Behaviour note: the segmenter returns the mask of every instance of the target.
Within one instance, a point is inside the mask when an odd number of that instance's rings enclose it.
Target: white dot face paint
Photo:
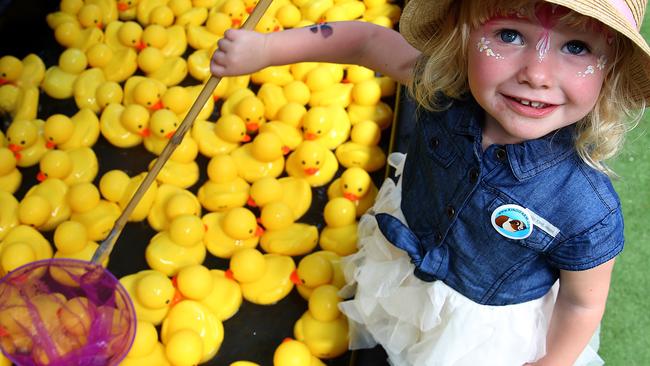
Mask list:
[[[480,53],[486,52],[485,53],[485,55],[489,57],[493,57],[497,59],[503,59],[503,57],[498,53],[494,52],[490,46],[489,45],[491,42],[485,37],[481,37],[481,38],[477,44],[477,48]]]
[[[605,69],[607,63],[607,59],[606,56],[602,55],[597,59],[597,64],[595,69],[593,65],[588,65],[586,69],[577,73],[577,76],[581,77],[585,77],[589,75],[593,75],[594,74],[596,70],[601,71]]]

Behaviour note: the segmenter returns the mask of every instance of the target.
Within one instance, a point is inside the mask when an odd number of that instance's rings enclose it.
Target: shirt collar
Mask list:
[[[513,175],[519,180],[524,180],[530,178],[555,165],[576,153],[574,145],[574,126],[567,126],[538,139],[525,141],[521,143],[505,145],[509,162]],[[452,131],[458,135],[471,136],[480,145],[482,131],[481,126],[485,114],[474,98],[470,97],[466,99],[453,101],[446,120]]]

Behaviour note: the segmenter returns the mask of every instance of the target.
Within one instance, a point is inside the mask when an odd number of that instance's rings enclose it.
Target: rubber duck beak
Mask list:
[[[359,200],[359,197],[351,193],[344,193],[343,196],[347,199],[354,202]]]
[[[47,175],[41,171],[39,171],[36,177],[36,179],[40,182],[42,182],[47,179]]]
[[[151,132],[149,128],[143,128],[139,133],[140,136],[145,137],[149,137],[151,134]]]
[[[261,226],[257,226],[257,229],[255,233],[255,236],[259,237],[263,235],[264,234],[264,230]]]
[[[127,4],[125,3],[118,3],[117,6],[118,10],[122,12],[127,10],[129,9]]]
[[[291,151],[291,150],[288,146],[284,146],[283,145],[282,150],[283,155],[288,155]]]
[[[17,153],[22,150],[22,147],[18,146],[20,145],[13,144],[9,144],[8,147],[13,153]]]
[[[224,276],[228,279],[235,281],[234,275],[232,271],[233,270],[228,269],[224,272]]]
[[[239,27],[241,25],[242,21],[241,19],[232,19],[232,24],[233,28],[235,27]]]
[[[170,132],[166,135],[164,136],[168,139],[171,139],[174,135],[176,131],[177,130],[174,130]]]
[[[51,141],[47,141],[46,144],[46,148],[51,149],[52,149],[56,148],[56,144],[55,143]]]
[[[249,14],[251,14],[254,8],[254,6],[251,6],[246,8],[246,12]]]
[[[247,200],[247,205],[251,207],[257,207],[257,205],[253,198],[249,196],[249,198]]]
[[[249,131],[253,132],[258,130],[259,126],[257,123],[253,123],[247,123],[246,126],[247,131]]]
[[[102,22],[98,22],[96,26],[98,29],[103,30],[103,24]]]
[[[4,78],[0,78],[0,85],[8,84],[9,82],[10,81]]]
[[[306,168],[308,169],[304,169],[305,174],[310,175],[310,176],[315,174],[320,170],[317,168]]]
[[[302,281],[298,275],[296,270],[295,270],[291,272],[290,278],[291,282],[295,284],[296,285],[301,285],[303,284]]]
[[[147,47],[146,43],[141,40],[142,41],[140,41],[136,44],[136,48],[138,51],[142,51],[143,50]]]
[[[174,295],[169,305],[170,309],[172,307],[184,299],[183,295],[181,293],[178,289],[177,276],[173,276],[171,280],[172,280],[172,284],[175,289]]]
[[[315,140],[317,137],[317,135],[313,133],[305,133],[305,139],[308,140]]]
[[[164,106],[161,100],[158,100],[157,103],[156,103],[149,108],[152,111],[156,111],[163,108]]]
[[[247,134],[246,133],[242,139],[242,142],[247,142],[251,141],[251,139],[250,135]]]
[[[275,26],[273,30],[273,32],[277,32],[280,31],[280,27],[279,26]]]

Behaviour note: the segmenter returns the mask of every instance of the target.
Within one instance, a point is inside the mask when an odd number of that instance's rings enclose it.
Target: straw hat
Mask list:
[[[646,0],[551,0],[546,2],[560,5],[579,13],[593,18],[612,28],[631,40],[638,47],[631,62],[631,69],[635,71],[633,76],[642,90],[642,94],[634,97],[638,99],[644,99],[650,103],[650,48],[639,32],[644,17],[646,6]],[[448,8],[453,0],[409,0],[404,8],[400,21],[400,31],[407,41],[418,49],[422,50],[427,41],[437,32],[437,26],[447,13]]]

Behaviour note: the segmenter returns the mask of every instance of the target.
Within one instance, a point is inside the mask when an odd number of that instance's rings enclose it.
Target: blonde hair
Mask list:
[[[421,50],[422,54],[415,66],[413,82],[409,85],[409,92],[423,108],[433,111],[440,111],[449,108],[449,98],[462,99],[469,91],[467,72],[467,54],[470,32],[496,14],[504,14],[503,9],[515,9],[519,12],[532,12],[534,3],[528,0],[511,0],[504,7],[504,1],[494,0],[482,0],[479,8],[471,1],[457,1],[451,3],[445,17],[437,24],[432,25],[436,31]],[[611,176],[616,174],[603,162],[619,152],[627,132],[637,125],[642,116],[645,105],[645,100],[634,100],[633,95],[643,95],[627,61],[635,52],[640,52],[630,40],[614,31],[609,31],[615,34],[613,43],[614,55],[595,106],[589,114],[575,123],[575,147],[578,154],[586,164]],[[576,27],[593,27],[597,21],[574,12],[570,12],[560,20]]]

